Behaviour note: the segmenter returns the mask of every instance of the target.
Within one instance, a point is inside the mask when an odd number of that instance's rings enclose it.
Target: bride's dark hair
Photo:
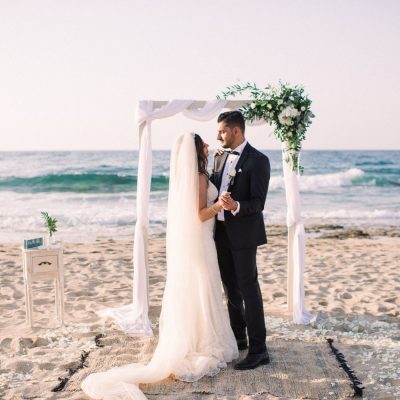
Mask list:
[[[204,150],[204,143],[202,139],[199,135],[195,133],[194,135],[194,139],[197,157],[198,165],[198,172],[208,177],[209,179],[209,174],[207,170],[208,161],[208,157],[205,155]]]

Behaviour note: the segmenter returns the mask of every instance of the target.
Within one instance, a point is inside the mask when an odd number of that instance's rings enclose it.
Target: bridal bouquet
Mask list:
[[[244,85],[237,84],[227,88],[227,91],[222,93],[224,98],[241,94],[245,91],[249,91],[251,96],[252,102],[248,104],[241,109],[245,119],[251,122],[259,119],[263,119],[271,125],[274,125],[274,133],[281,142],[287,143],[288,147],[286,149],[288,156],[287,162],[292,161],[293,170],[303,171],[303,169],[299,164],[299,153],[301,149],[301,144],[305,137],[306,130],[311,125],[314,115],[311,111],[311,101],[304,93],[304,88],[299,86],[291,86],[288,84],[280,82],[279,86],[268,86],[263,89],[259,89],[255,84],[248,83]]]

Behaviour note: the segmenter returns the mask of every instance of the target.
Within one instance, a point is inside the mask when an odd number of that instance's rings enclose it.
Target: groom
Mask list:
[[[239,111],[229,111],[218,115],[218,134],[217,138],[222,148],[231,150],[215,155],[214,166],[211,180],[219,190],[219,195],[224,207],[217,215],[215,238],[220,271],[225,293],[227,297],[230,322],[237,341],[239,350],[249,349],[246,358],[233,367],[239,370],[254,369],[260,365],[269,363],[269,358],[265,343],[266,335],[262,297],[257,277],[256,255],[258,246],[267,242],[262,211],[266,200],[270,176],[270,168],[269,159],[250,145],[245,138],[245,124],[243,116]]]

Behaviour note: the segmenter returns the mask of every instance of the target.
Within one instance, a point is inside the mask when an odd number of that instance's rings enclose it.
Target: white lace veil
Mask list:
[[[112,369],[106,372],[91,374],[82,382],[82,388],[91,398],[112,400],[123,399],[146,399],[138,387],[138,383],[148,383],[160,381],[172,374],[183,380],[194,381],[205,375],[212,375],[219,371],[219,367],[226,366],[221,360],[234,358],[236,349],[232,345],[226,355],[223,350],[213,349],[221,338],[225,341],[228,333],[214,330],[213,325],[219,326],[224,317],[221,310],[216,316],[219,307],[207,303],[209,297],[221,296],[218,275],[210,277],[207,256],[202,235],[202,224],[198,216],[199,188],[198,165],[193,133],[187,133],[180,136],[174,144],[171,156],[167,230],[167,279],[163,299],[159,327],[159,341],[152,359],[148,365],[132,364]],[[217,325],[212,321],[217,319]]]

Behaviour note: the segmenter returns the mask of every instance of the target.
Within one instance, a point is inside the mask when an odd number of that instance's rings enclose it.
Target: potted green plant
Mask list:
[[[49,216],[47,212],[41,212],[42,217],[44,220],[44,226],[47,228],[48,232],[48,243],[46,244],[50,245],[55,243],[55,237],[54,235],[56,231],[57,233],[57,224],[58,220],[55,218]]]

